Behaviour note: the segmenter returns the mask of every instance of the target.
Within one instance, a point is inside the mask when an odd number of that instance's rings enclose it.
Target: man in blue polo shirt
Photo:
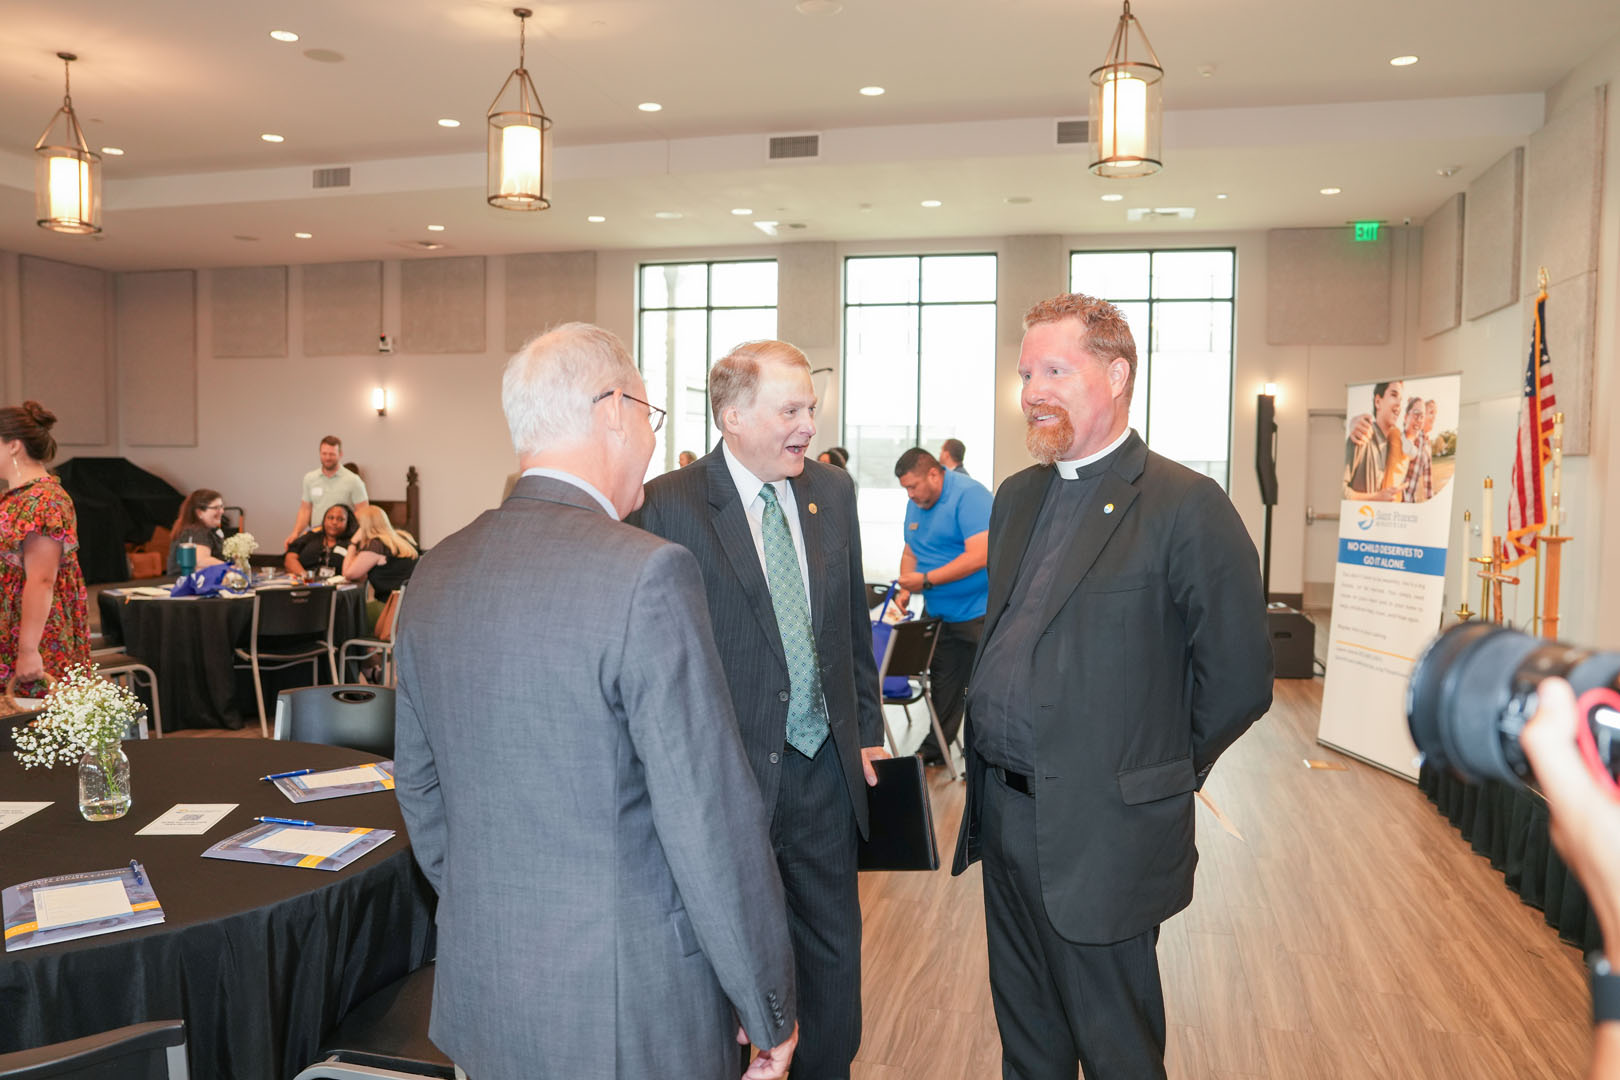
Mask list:
[[[930,670],[933,703],[948,744],[954,740],[963,716],[966,687],[977,647],[982,635],[988,595],[987,545],[992,499],[990,491],[964,473],[946,470],[928,451],[914,447],[900,456],[894,471],[912,503],[906,508],[899,602],[906,603],[911,592],[923,592],[926,615],[943,619]],[[944,764],[944,752],[930,731],[919,751],[927,764]]]

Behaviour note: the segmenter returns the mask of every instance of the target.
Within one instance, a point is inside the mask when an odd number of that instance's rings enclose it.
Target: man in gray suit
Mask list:
[[[810,366],[801,350],[781,341],[742,344],[710,371],[711,408],[724,444],[687,468],[664,474],[647,484],[646,504],[632,521],[696,554],[704,579],[712,622],[746,751],[771,818],[771,838],[788,900],[803,1041],[792,1066],[795,1080],[846,1078],[860,1042],[860,914],[857,881],[857,836],[868,833],[866,785],[876,783],[870,759],[885,756],[853,483],[845,470],[804,459],[816,431]]]
[[[512,496],[425,554],[411,582],[411,607],[398,639],[396,789],[417,859],[438,896],[439,954],[429,1036],[475,1080],[634,1080],[647,1077],[718,1078],[738,1075],[737,1042],[767,1047],[745,1073],[750,1079],[784,1076],[796,1042],[796,997],[782,886],[770,852],[767,818],[741,745],[711,633],[698,567],[689,553],[618,521],[641,502],[643,478],[664,413],[647,405],[642,381],[619,339],[596,327],[573,322],[532,341],[508,363],[502,401],[523,471]]]

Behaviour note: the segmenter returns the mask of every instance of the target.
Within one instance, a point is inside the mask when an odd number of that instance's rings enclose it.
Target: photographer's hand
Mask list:
[[[1563,679],[1547,679],[1538,686],[1538,710],[1519,739],[1549,805],[1551,839],[1584,886],[1602,930],[1609,961],[1620,959],[1620,842],[1620,801],[1594,778],[1576,748],[1575,739],[1579,718],[1572,688]],[[1596,1035],[1591,1077],[1595,1080],[1612,1080],[1620,1075],[1620,1023],[1601,1023]]]

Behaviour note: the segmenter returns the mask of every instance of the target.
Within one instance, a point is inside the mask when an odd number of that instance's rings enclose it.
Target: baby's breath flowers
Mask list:
[[[138,720],[144,706],[132,692],[101,677],[95,664],[75,665],[47,694],[41,714],[32,722],[14,730],[15,758],[26,768],[77,763],[87,751],[109,756]]]

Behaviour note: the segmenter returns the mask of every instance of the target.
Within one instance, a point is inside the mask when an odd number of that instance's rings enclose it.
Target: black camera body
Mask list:
[[[1450,628],[1430,644],[1413,669],[1407,692],[1407,718],[1413,741],[1433,766],[1455,770],[1469,780],[1494,779],[1523,787],[1532,779],[1532,771],[1519,745],[1519,735],[1538,708],[1537,687],[1544,678],[1560,677],[1568,681],[1579,698],[1596,754],[1588,756],[1589,764],[1606,769],[1611,778],[1620,776],[1620,728],[1614,723],[1619,714],[1609,704],[1593,704],[1593,695],[1620,690],[1620,653],[1595,652],[1531,636],[1488,623],[1467,622]]]

